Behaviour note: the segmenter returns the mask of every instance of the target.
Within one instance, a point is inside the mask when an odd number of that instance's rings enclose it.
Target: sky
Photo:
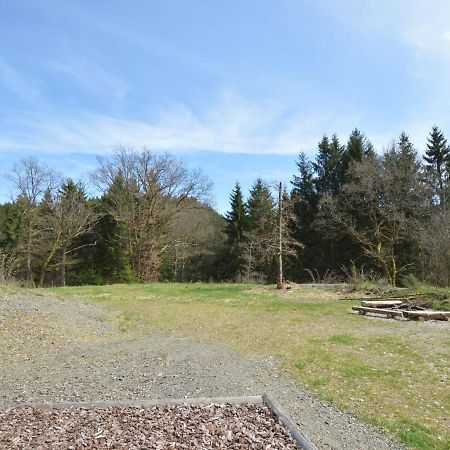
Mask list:
[[[7,201],[14,193],[6,177],[15,161],[32,155],[74,179],[85,179],[96,168],[97,155],[109,156],[117,144],[173,153],[193,168],[201,167],[214,183],[215,207],[222,213],[228,209],[228,197],[237,180],[246,192],[258,176],[272,183],[280,180],[288,184],[296,169],[295,161],[300,150],[313,157],[322,135],[336,133],[344,143],[353,128],[360,128],[381,152],[404,129],[422,153],[425,147],[427,135],[434,123],[450,136],[450,2],[446,0],[221,0],[95,0],[0,0],[0,201]]]

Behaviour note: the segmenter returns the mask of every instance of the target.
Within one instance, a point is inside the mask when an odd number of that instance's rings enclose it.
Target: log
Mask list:
[[[440,320],[447,321],[450,316],[450,311],[435,311],[428,310],[424,311],[404,311],[403,313],[404,317],[414,320],[424,319],[425,320]]]
[[[395,310],[391,309],[377,308],[358,306],[353,306],[352,309],[359,312],[359,313],[364,315],[365,314],[369,313],[380,314],[385,315],[391,317],[404,317],[402,311]]]
[[[416,294],[415,295],[403,296],[389,296],[377,297],[373,297],[366,299],[369,301],[377,301],[375,300],[384,301],[392,301],[396,300],[401,301],[410,300],[414,300],[419,299],[426,295],[422,295]]]
[[[365,301],[361,301],[361,306],[366,307],[373,307],[375,308],[380,307],[389,308],[402,305],[402,301],[398,300],[367,300]]]

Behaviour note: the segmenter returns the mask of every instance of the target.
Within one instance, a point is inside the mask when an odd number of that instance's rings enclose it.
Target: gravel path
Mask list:
[[[265,392],[277,399],[293,417],[303,434],[309,437],[319,449],[334,449],[377,450],[401,448],[378,430],[337,409],[278,373],[276,361],[272,359],[250,359],[237,354],[222,346],[205,344],[161,335],[138,337],[130,333],[122,333],[105,321],[105,312],[93,306],[46,297],[2,296],[0,303],[0,404],[9,405],[26,402],[114,400],[258,395]]]

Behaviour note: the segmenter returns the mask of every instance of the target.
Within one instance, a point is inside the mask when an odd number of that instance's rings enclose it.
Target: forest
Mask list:
[[[80,182],[65,177],[35,158],[18,160],[7,174],[14,187],[14,200],[0,205],[0,282],[15,280],[24,286],[54,286],[166,281],[178,282],[221,281],[276,283],[282,261],[284,281],[341,282],[357,274],[369,280],[382,280],[395,286],[414,279],[442,286],[450,285],[450,149],[443,132],[435,125],[427,138],[427,147],[419,151],[404,132],[383,151],[377,150],[360,130],[354,129],[345,144],[335,135],[322,137],[312,158],[301,152],[298,156],[290,185],[272,184],[258,178],[246,196],[237,181],[230,195],[229,210],[223,217],[211,207],[212,184],[205,173],[188,169],[173,155],[118,146],[110,157],[99,158],[97,168],[90,176],[89,187],[99,194],[92,197],[87,195],[88,188]]]

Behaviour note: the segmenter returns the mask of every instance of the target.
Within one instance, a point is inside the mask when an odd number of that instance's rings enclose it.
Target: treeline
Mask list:
[[[393,285],[399,284],[406,276],[441,285],[450,285],[450,150],[442,131],[433,126],[422,158],[405,132],[383,152],[379,154],[365,135],[355,128],[345,145],[335,136],[323,136],[313,159],[300,152],[290,187],[269,184],[257,178],[246,198],[238,182],[230,195],[230,210],[223,218],[209,206],[211,183],[201,172],[190,171],[171,155],[119,148],[110,159],[101,159],[91,181],[100,195],[89,199],[84,186],[69,179],[63,179],[39,161],[28,159],[17,162],[10,174],[18,195],[14,201],[0,206],[1,277],[12,275],[30,285],[96,284],[139,281],[252,281],[270,283],[277,281],[282,264],[284,278],[293,281],[316,279],[340,280],[355,272],[385,279]]]
[[[85,186],[70,179],[65,179],[44,164],[33,158],[25,159],[15,164],[9,176],[18,194],[15,200],[0,207],[0,243],[2,251],[1,274],[3,278],[13,275],[27,285],[101,284],[139,281],[211,279],[214,268],[211,260],[223,243],[223,219],[208,204],[211,188],[211,182],[199,172],[189,170],[178,160],[169,154],[155,154],[146,150],[139,153],[127,148],[118,148],[110,159],[99,159],[99,166],[91,178],[91,183],[101,195],[88,199]]]

